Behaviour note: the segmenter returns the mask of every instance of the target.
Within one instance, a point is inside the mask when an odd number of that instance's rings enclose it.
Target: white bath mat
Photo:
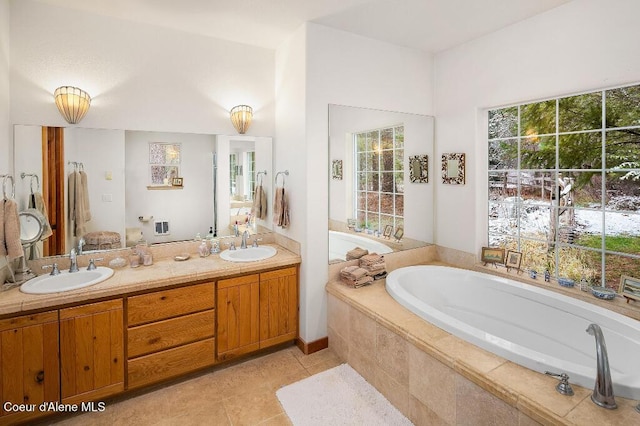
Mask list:
[[[388,400],[347,364],[342,365],[315,375],[279,389],[276,394],[294,426],[327,425],[378,425],[382,426],[393,425],[413,425],[410,421],[392,405]]]

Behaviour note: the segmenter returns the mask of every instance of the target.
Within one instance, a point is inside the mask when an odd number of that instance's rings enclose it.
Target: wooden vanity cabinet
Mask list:
[[[40,403],[47,401],[58,401],[60,396],[60,381],[58,347],[58,310],[21,316],[0,320],[0,400],[2,404],[0,411],[0,424],[11,424],[41,415],[37,408]],[[4,402],[10,402],[16,404],[36,404],[35,412],[4,412]]]
[[[133,389],[203,368],[215,364],[215,300],[214,283],[205,283],[127,297],[127,348],[128,370],[128,388]]]
[[[222,361],[264,348],[295,339],[298,334],[298,281],[297,266],[277,270],[217,281],[217,306],[218,312],[217,335],[217,360]]]
[[[60,309],[60,335],[61,393],[63,403],[77,403],[105,398],[124,391],[124,353],[123,299],[117,299]]]

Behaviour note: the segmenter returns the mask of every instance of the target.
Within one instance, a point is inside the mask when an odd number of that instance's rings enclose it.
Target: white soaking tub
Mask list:
[[[512,280],[478,272],[443,266],[424,265],[401,268],[389,274],[386,280],[386,289],[394,299],[420,317],[454,335],[513,362],[539,372],[568,373],[570,382],[593,389],[596,375],[596,351],[595,338],[585,332],[590,323],[597,323],[602,329],[606,343],[615,395],[632,399],[640,399],[640,322],[592,304],[547,290]]]

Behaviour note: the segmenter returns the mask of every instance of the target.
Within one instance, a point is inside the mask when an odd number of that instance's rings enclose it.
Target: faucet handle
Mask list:
[[[52,265],[44,265],[43,264],[42,269],[47,269],[51,268],[52,269],[50,275],[55,276],[55,275],[59,275],[60,273],[57,263],[53,263]]]
[[[89,271],[98,269],[97,268],[95,264],[96,261],[101,261],[105,259],[103,258],[97,258],[95,259],[91,258],[90,260],[89,258],[89,264],[87,267],[88,272]]]
[[[545,370],[545,374],[555,377],[559,378],[561,380],[556,387],[556,389],[560,394],[568,396],[573,396],[574,392],[571,386],[568,381],[569,377],[566,373],[557,374]]]
[[[229,250],[236,250],[235,242],[233,241],[229,243],[226,244],[229,246]]]
[[[258,242],[258,241],[262,241],[262,238],[254,238],[253,240],[252,247],[259,247]]]

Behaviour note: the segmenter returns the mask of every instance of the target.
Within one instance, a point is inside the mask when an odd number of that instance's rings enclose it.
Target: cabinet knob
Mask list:
[[[41,383],[44,381],[44,371],[39,371],[35,376],[35,381],[40,384]]]

